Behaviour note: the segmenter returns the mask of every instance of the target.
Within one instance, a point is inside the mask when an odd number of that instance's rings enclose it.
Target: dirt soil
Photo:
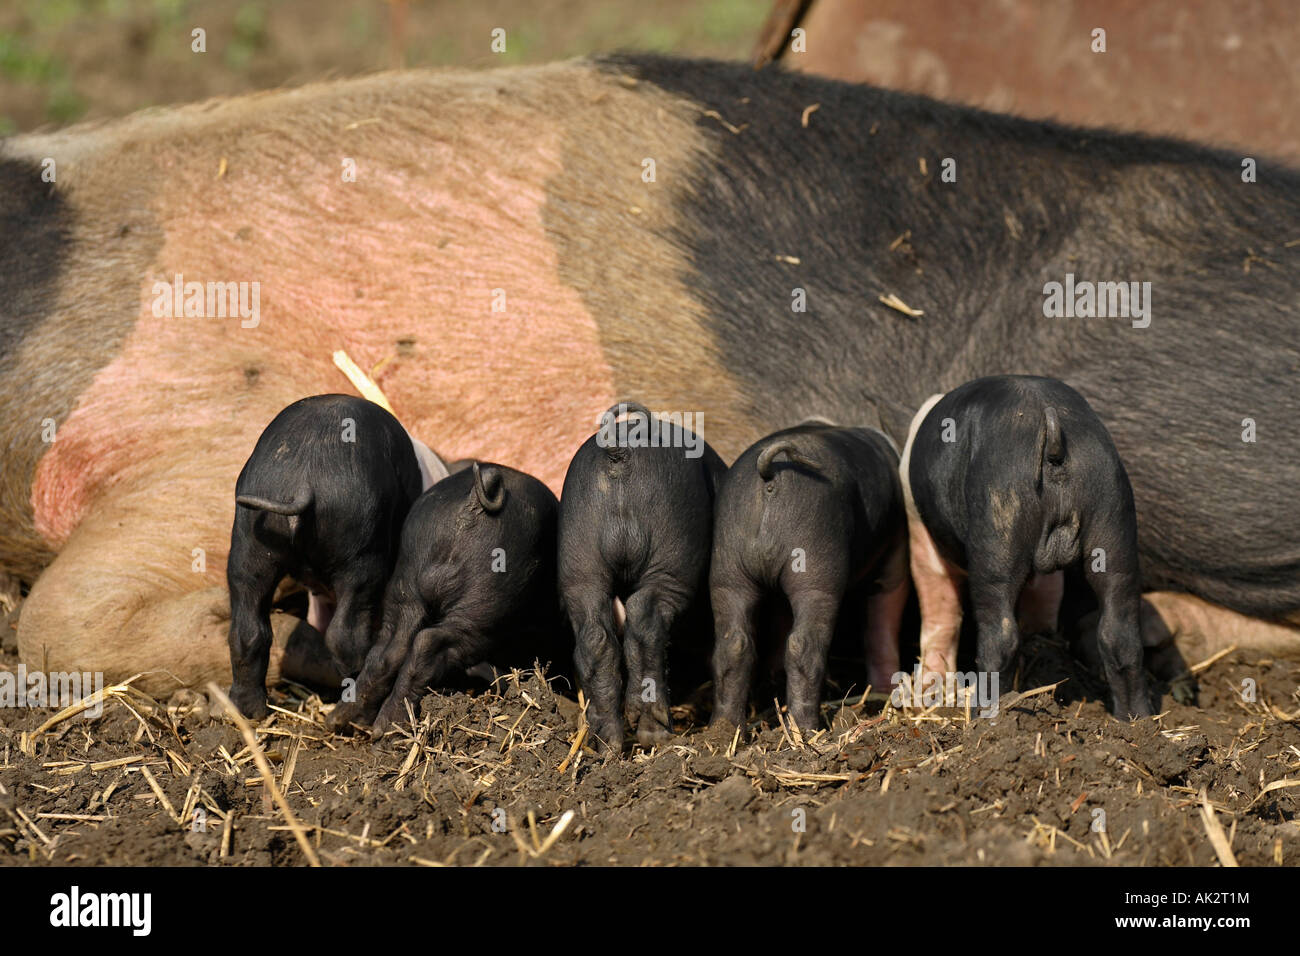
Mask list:
[[[572,742],[586,731],[578,704],[534,673],[515,673],[490,690],[426,695],[411,722],[379,743],[329,735],[321,719],[331,705],[298,687],[272,695],[277,708],[255,731],[294,815],[324,865],[815,864],[1214,865],[1223,851],[1243,865],[1295,865],[1300,859],[1300,786],[1268,786],[1300,775],[1300,663],[1229,654],[1199,672],[1199,706],[1178,703],[1161,684],[1163,714],[1135,725],[1114,721],[1098,700],[1099,683],[1070,657],[1064,642],[1039,637],[1028,646],[1019,686],[1055,690],[1004,694],[996,719],[955,711],[895,710],[884,701],[851,696],[826,705],[827,727],[808,740],[795,740],[771,705],[741,734],[706,731],[707,685],[673,711],[681,735],[664,747],[607,758]],[[0,719],[0,861],[8,864],[231,865],[304,864],[306,857],[266,788],[239,731],[200,694],[182,690],[164,705],[135,691],[110,691],[100,718],[67,718],[37,733],[56,713],[50,709],[7,709]],[[12,633],[4,625],[2,666],[15,669]],[[1216,851],[1208,834],[1222,827],[1224,850]],[[1242,699],[1246,680],[1255,682],[1254,701]],[[1214,813],[1207,821],[1202,789]]]

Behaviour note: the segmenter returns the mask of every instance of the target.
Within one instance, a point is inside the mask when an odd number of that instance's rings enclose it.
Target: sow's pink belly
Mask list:
[[[200,149],[191,144],[164,159],[156,209],[165,237],[155,263],[140,280],[137,323],[117,358],[101,370],[39,464],[33,492],[37,529],[56,550],[62,546],[98,497],[124,487],[192,488],[227,522],[234,503],[224,500],[262,428],[280,408],[305,395],[353,389],[330,360],[342,348],[365,370],[390,358],[374,376],[408,429],[447,459],[473,456],[510,464],[535,474],[558,492],[571,454],[594,427],[596,414],[616,400],[612,374],[599,346],[596,325],[577,292],[558,281],[555,250],[544,234],[541,215],[546,179],[560,173],[556,143],[537,130],[527,150],[502,150],[484,127],[481,143],[444,144],[412,136],[349,145],[343,132],[337,156],[246,157],[242,140]],[[185,281],[258,282],[256,328],[252,319],[155,315],[155,282],[173,283],[179,273]],[[356,182],[342,182],[340,155],[356,160]]]

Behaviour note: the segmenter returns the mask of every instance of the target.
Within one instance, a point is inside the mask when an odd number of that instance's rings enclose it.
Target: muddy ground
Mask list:
[[[321,719],[330,706],[302,688],[286,688],[272,698],[279,708],[255,731],[285,798],[314,853],[324,865],[814,864],[1213,865],[1229,855],[1245,866],[1300,863],[1300,787],[1268,787],[1300,775],[1300,663],[1231,653],[1198,672],[1199,705],[1178,703],[1163,684],[1159,717],[1133,726],[1113,720],[1099,701],[1100,684],[1072,659],[1064,642],[1039,637],[1028,644],[1018,686],[1055,690],[1004,694],[1000,716],[989,720],[956,711],[900,711],[845,687],[826,709],[827,727],[808,740],[794,740],[771,705],[740,735],[716,734],[698,726],[707,718],[707,685],[673,710],[681,735],[666,746],[618,759],[573,744],[585,729],[578,704],[534,673],[513,674],[494,689],[426,695],[408,725],[378,744],[328,734]],[[183,691],[164,704],[130,691],[110,693],[100,718],[67,718],[37,733],[56,713],[49,709],[0,710],[0,860],[7,864],[238,865],[303,864],[307,858],[266,789],[238,728],[213,712],[207,697]],[[2,666],[16,667],[8,629]],[[1243,699],[1243,681],[1254,681],[1254,701]],[[1208,835],[1223,828],[1219,851]],[[1207,821],[1201,790],[1214,811]]]

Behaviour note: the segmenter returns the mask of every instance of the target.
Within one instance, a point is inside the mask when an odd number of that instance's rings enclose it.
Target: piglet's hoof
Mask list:
[[[232,686],[226,695],[244,717],[253,721],[260,721],[270,714],[265,688],[245,689]],[[222,708],[216,707],[213,712],[220,712]]]
[[[399,725],[406,723],[409,719],[405,704],[405,700],[391,695],[377,714],[371,729],[371,735],[376,741],[388,733],[396,730]],[[413,698],[414,711],[418,717],[419,712],[418,701]]]
[[[645,712],[641,717],[637,726],[637,741],[640,746],[647,749],[664,744],[674,737],[671,726],[665,726],[656,716]]]
[[[365,723],[360,705],[354,702],[344,702],[336,705],[334,709],[326,718],[326,727],[333,733],[343,736],[352,736],[357,726]]]
[[[605,755],[610,754],[621,755],[623,751],[623,729],[621,722],[617,724],[612,723],[601,727],[592,725],[588,740],[595,751],[600,754]]]
[[[1199,685],[1194,675],[1189,671],[1172,680],[1169,685],[1170,694],[1177,703],[1187,706],[1196,706],[1198,701]]]
[[[718,750],[727,750],[734,740],[742,741],[746,738],[743,732],[738,735],[738,726],[726,717],[715,717],[699,737],[701,743]]]

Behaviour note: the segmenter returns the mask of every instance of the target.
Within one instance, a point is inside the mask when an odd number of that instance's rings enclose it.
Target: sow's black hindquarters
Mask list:
[[[1278,441],[1264,463],[1224,422],[1228,406],[1254,418],[1260,435],[1293,435],[1300,413],[1296,370],[1300,331],[1300,172],[1259,159],[1256,182],[1242,183],[1242,154],[1162,139],[997,115],[895,91],[731,63],[635,54],[600,59],[605,69],[699,104],[695,131],[703,143],[672,192],[675,215],[669,236],[690,263],[683,277],[728,375],[756,419],[780,421],[793,408],[815,408],[849,421],[865,397],[877,403],[889,434],[906,434],[913,413],[937,384],[945,390],[981,375],[1028,369],[1069,379],[1107,420],[1142,505],[1142,567],[1149,589],[1185,591],[1251,616],[1280,620],[1300,613],[1300,495],[1300,442]],[[1148,328],[1137,330],[1125,319],[1044,320],[1042,289],[1070,272],[1082,280],[1149,279],[1155,297]],[[791,272],[768,264],[773,250],[799,250],[798,285],[809,294],[795,349],[777,301],[791,297]],[[957,182],[918,165],[921,156],[956,158]],[[920,322],[876,301],[883,287],[926,316]],[[573,242],[559,266],[579,270],[590,246]],[[572,210],[557,202],[552,228],[564,229]],[[821,106],[805,126],[791,120],[816,102]]]
[[[648,427],[652,415],[642,406],[625,403],[606,412],[606,421],[624,411],[629,414],[627,440],[610,442],[604,428],[581,445],[568,468],[562,492],[559,528],[559,586],[561,602],[575,637],[575,663],[578,680],[589,702],[588,719],[599,745],[622,752],[625,717],[644,747],[665,740],[672,734],[667,656],[671,645],[708,646],[707,577],[716,484],[726,466],[700,436],[667,421],[656,421],[657,445],[644,444],[634,430]],[[626,618],[621,627],[615,617],[615,598],[625,607]],[[675,661],[686,648],[674,647]]]
[[[303,399],[282,410],[263,432],[236,483],[236,508],[227,573],[231,605],[229,640],[233,678],[230,697],[245,715],[256,718],[267,714],[265,682],[272,638],[269,614],[277,584],[287,575],[334,596],[337,606],[324,635],[325,645],[341,676],[355,674],[362,665],[378,621],[386,582],[394,564],[402,522],[421,490],[420,470],[408,433],[388,411],[366,400],[344,395],[321,395]]]
[[[380,637],[367,658],[356,687],[356,701],[341,703],[330,716],[331,728],[345,731],[351,724],[372,724],[377,737],[393,722],[406,718],[406,702],[415,703],[426,688],[443,687],[448,679],[470,671],[490,678],[496,668],[530,669],[537,660],[563,675],[571,652],[559,623],[555,581],[555,564],[558,502],[548,487],[530,475],[502,465],[474,462],[431,487],[414,503],[402,532],[399,558],[386,592]]]
[[[723,477],[718,492],[709,590],[715,622],[713,723],[742,724],[760,652],[771,659],[773,671],[785,670],[787,706],[796,724],[806,732],[817,728],[828,655],[837,626],[853,630],[862,647],[869,637],[892,642],[892,647],[865,647],[870,663],[884,663],[883,687],[897,668],[897,627],[906,591],[906,524],[896,450],[885,436],[871,429],[805,424],[769,435],[746,450]],[[868,633],[868,604],[881,591],[895,595],[887,628]],[[786,622],[788,634],[766,626],[776,619]],[[775,602],[787,613],[769,613]]]
[[[1128,476],[1107,430],[1083,396],[1059,380],[1032,376],[993,376],[970,381],[942,397],[918,427],[911,447],[908,478],[917,512],[942,558],[967,571],[970,596],[978,631],[976,662],[979,671],[1011,673],[1021,641],[1015,606],[1030,575],[1078,568],[1099,603],[1098,644],[1116,716],[1149,716],[1152,712],[1144,675],[1140,623],[1141,582],[1139,573],[1136,510]],[[944,442],[945,419],[951,419],[951,441]]]

